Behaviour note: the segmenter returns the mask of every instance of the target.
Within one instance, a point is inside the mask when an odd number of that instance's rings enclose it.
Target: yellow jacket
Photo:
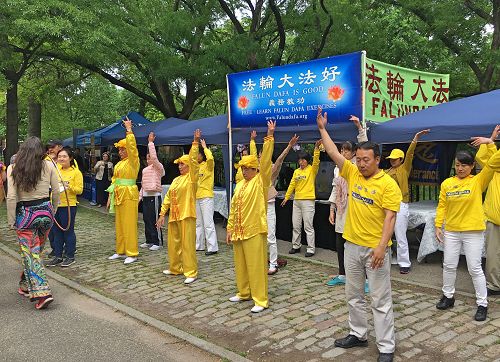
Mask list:
[[[83,176],[80,170],[76,167],[71,166],[67,169],[63,169],[60,165],[58,165],[59,171],[62,178],[62,181],[69,182],[69,185],[66,190],[68,196],[67,198],[62,185],[60,181],[60,202],[59,206],[68,206],[68,200],[69,202],[69,206],[76,206],[78,203],[77,199],[77,195],[80,195],[83,191]]]
[[[117,179],[131,179],[136,180],[137,178],[140,166],[139,160],[139,156],[136,144],[135,135],[131,132],[127,132],[126,139],[127,158],[120,161],[115,165],[112,180],[113,185]],[[115,205],[120,205],[125,200],[139,200],[139,193],[137,185],[129,186],[121,186],[117,184],[114,189],[115,195]]]
[[[198,188],[196,194],[196,199],[207,198],[212,198],[214,195],[213,189],[214,187],[214,160],[211,150],[205,147],[204,152],[206,157],[206,161],[202,162],[199,166],[199,171]]]
[[[315,192],[315,179],[318,172],[320,163],[319,159],[320,153],[319,149],[315,148],[314,153],[312,165],[309,165],[302,169],[299,168],[295,170],[285,196],[286,200],[290,199],[293,192],[295,192],[294,200],[315,200],[316,197]]]
[[[237,174],[236,172],[235,180],[236,184],[243,180],[244,179],[243,176],[241,168],[236,165],[237,169]],[[253,155],[257,156],[257,149],[256,144],[254,140],[251,140],[250,143],[250,155]]]
[[[189,154],[189,171],[187,174],[176,177],[173,181],[164,199],[159,216],[165,216],[168,211],[169,213],[169,223],[182,220],[191,217],[196,219],[196,197],[198,185],[199,171],[199,164],[197,160],[198,150],[198,143],[193,141]]]
[[[408,180],[412,166],[414,155],[415,150],[417,142],[412,141],[407,151],[403,164],[396,168],[391,168],[384,171],[394,179],[400,188],[402,195],[402,202],[407,203],[410,201]]]
[[[496,225],[500,225],[500,173],[496,172],[495,173],[489,185],[483,205],[484,210],[487,220]],[[484,145],[483,143],[480,147],[476,155],[476,161],[483,167],[494,153],[497,152],[497,148],[494,144]]]
[[[445,230],[457,232],[468,231],[478,231],[485,230],[485,216],[482,204],[482,194],[486,189],[493,176],[494,172],[492,168],[486,165],[477,176],[470,175],[464,179],[460,179],[456,176],[446,179],[441,185],[439,200],[438,206],[436,212],[435,224],[436,228],[441,228],[445,223]]]
[[[260,160],[259,173],[249,181],[244,180],[236,185],[235,192],[231,202],[229,218],[228,217],[227,231],[232,233],[232,241],[245,240],[261,233],[267,233],[267,200],[268,190],[271,180],[272,157],[274,146],[274,139],[271,135],[264,138],[263,150],[262,155]]]

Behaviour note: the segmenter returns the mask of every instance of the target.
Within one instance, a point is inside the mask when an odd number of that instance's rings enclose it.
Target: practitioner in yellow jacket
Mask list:
[[[410,175],[415,149],[419,139],[421,136],[430,133],[430,128],[416,133],[406,153],[406,158],[404,151],[397,149],[393,149],[387,159],[390,160],[391,167],[384,171],[396,181],[401,191],[403,198],[396,219],[395,230],[395,234],[397,242],[397,263],[399,266],[401,274],[409,274],[411,266],[408,243],[406,234],[408,225],[409,209],[410,196],[409,192],[408,179]]]
[[[473,281],[476,297],[477,310],[474,319],[478,321],[484,321],[487,316],[487,297],[486,280],[481,265],[481,259],[484,242],[485,218],[482,202],[482,194],[486,189],[493,176],[495,170],[500,169],[498,162],[500,158],[495,153],[477,176],[470,175],[475,166],[474,157],[466,151],[460,151],[456,153],[455,164],[456,175],[447,179],[442,183],[439,198],[435,221],[436,235],[438,241],[444,243],[443,270],[443,295],[436,307],[442,310],[453,307],[455,300],[454,296],[455,288],[456,271],[462,247],[466,257],[469,273]],[[489,164],[496,161],[496,165]],[[444,234],[441,230],[444,225]]]
[[[313,256],[315,252],[315,231],[313,226],[313,222],[315,211],[315,180],[319,169],[320,159],[319,161],[320,153],[319,147],[322,141],[318,140],[315,145],[312,165],[309,165],[311,158],[309,154],[303,151],[298,152],[298,158],[299,168],[295,170],[283,201],[281,204],[282,208],[291,197],[292,193],[295,193],[293,203],[292,220],[293,226],[292,247],[289,252],[289,254],[299,253],[301,248],[302,222],[304,222],[304,229],[306,233],[308,246],[305,255],[307,257]]]
[[[228,220],[226,242],[233,245],[237,289],[238,293],[229,299],[232,303],[253,299],[254,305],[250,312],[257,313],[263,311],[268,305],[267,246],[267,203],[268,189],[271,183],[272,157],[274,146],[274,140],[273,136],[276,123],[269,120],[267,136],[264,140],[263,150],[259,165],[257,155],[250,155],[242,157],[240,164],[244,180],[237,184],[231,203],[230,212]]]
[[[257,149],[256,145],[255,140],[257,134],[255,130],[251,132],[250,147],[250,155],[254,155],[257,156]],[[237,170],[236,177],[235,175],[235,180],[236,184],[243,180],[243,176],[239,163],[235,163],[235,167]],[[248,155],[248,149],[245,148],[241,153],[241,157]]]
[[[487,221],[486,226],[485,240],[486,248],[486,258],[485,273],[488,295],[500,295],[500,201],[500,173],[496,172],[492,180],[489,185],[483,205],[484,210]],[[483,167],[497,150],[497,148],[494,143],[500,132],[500,125],[497,125],[494,130],[490,138],[482,137],[474,137],[472,144],[480,147],[476,155],[476,161]]]
[[[107,259],[112,260],[125,257],[124,265],[137,261],[138,251],[138,228],[137,230],[139,193],[136,183],[140,165],[139,156],[134,135],[132,131],[132,123],[128,118],[123,121],[126,131],[126,138],[114,144],[118,149],[119,155],[121,160],[115,166],[111,185],[106,191],[110,193],[108,200],[107,205],[111,213],[116,213],[115,219],[116,239],[116,253]]]
[[[213,215],[214,215],[214,169],[215,165],[214,158],[211,151],[207,146],[205,140],[200,140],[203,149],[198,154],[199,172],[198,187],[196,195],[196,250],[204,250],[206,242],[207,251],[204,254],[208,256],[216,254],[218,250],[217,238]]]
[[[165,216],[169,211],[168,232],[168,249],[169,269],[162,271],[167,275],[176,275],[183,274],[186,278],[184,283],[189,284],[195,281],[198,273],[196,251],[196,197],[198,185],[199,171],[198,155],[199,151],[199,141],[201,136],[201,132],[198,128],[194,133],[194,139],[190,150],[189,155],[184,155],[174,161],[179,167],[180,175],[174,179],[166,195],[160,212],[160,216],[157,222],[157,227],[160,228],[165,224]]]

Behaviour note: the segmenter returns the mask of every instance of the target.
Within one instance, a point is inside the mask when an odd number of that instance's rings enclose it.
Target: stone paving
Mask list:
[[[332,267],[317,265],[303,261],[290,260],[287,266],[269,279],[270,308],[257,315],[250,313],[252,302],[232,303],[227,300],[236,292],[231,248],[221,242],[219,254],[208,257],[198,252],[199,280],[189,286],[183,285],[183,276],[167,277],[160,272],[167,268],[166,249],[154,252],[142,248],[139,261],[130,265],[105,259],[114,252],[114,221],[112,217],[80,206],[76,220],[77,246],[77,263],[69,268],[54,268],[50,269],[83,285],[197,336],[234,351],[252,360],[273,361],[316,361],[327,360],[350,361],[374,361],[378,355],[372,327],[368,347],[345,350],[334,347],[334,339],[346,335],[348,331],[348,316],[343,287],[328,288],[324,284],[333,271]],[[392,282],[397,341],[396,360],[429,361],[500,361],[500,299],[490,299],[489,318],[481,323],[473,321],[475,302],[471,297],[457,296],[455,307],[449,311],[439,311],[434,306],[440,296],[439,292],[399,282]],[[14,233],[5,227],[6,223],[2,223],[0,241],[13,249],[17,249]],[[139,244],[144,241],[142,223],[139,227]],[[1,208],[0,214],[6,220],[5,208]],[[219,240],[226,236],[219,232]],[[429,277],[440,278],[440,274]]]

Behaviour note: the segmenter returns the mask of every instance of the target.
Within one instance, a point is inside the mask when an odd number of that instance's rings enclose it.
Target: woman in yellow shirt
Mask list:
[[[164,199],[157,224],[158,229],[164,226],[165,220],[165,215],[169,212],[168,229],[168,249],[169,269],[162,271],[166,275],[176,275],[183,274],[186,278],[184,284],[190,284],[196,280],[198,273],[196,251],[196,195],[198,186],[199,170],[198,156],[199,150],[199,141],[201,136],[201,132],[198,128],[194,133],[194,139],[190,150],[189,155],[184,155],[174,161],[178,166],[180,175],[174,179]]]
[[[247,146],[244,145],[243,148],[240,153],[240,159],[245,156],[250,155],[248,154],[257,156],[257,149],[256,145],[255,140],[257,134],[255,130],[254,129],[251,133],[250,144],[250,150],[248,150]],[[235,176],[235,182],[236,184],[243,180],[243,176],[239,163],[235,163],[235,167],[237,170],[237,172]]]
[[[204,250],[206,242],[207,250],[204,254],[208,256],[216,254],[218,250],[217,236],[213,217],[214,211],[214,169],[215,165],[214,158],[211,151],[207,146],[205,140],[201,139],[201,144],[203,149],[198,154],[199,172],[198,187],[196,195],[196,250]]]
[[[485,321],[487,314],[487,296],[486,281],[481,265],[481,258],[484,242],[485,217],[482,205],[482,194],[486,189],[495,172],[487,164],[477,176],[470,175],[475,166],[474,157],[466,151],[459,151],[456,155],[455,164],[456,176],[446,179],[441,185],[439,200],[435,218],[436,236],[439,242],[444,243],[443,276],[443,295],[436,307],[442,310],[454,307],[454,301],[456,271],[459,260],[461,248],[465,253],[469,274],[471,275],[476,294],[477,311],[474,317],[476,321]],[[444,234],[441,230],[444,225]]]
[[[257,155],[244,156],[240,161],[240,165],[244,179],[237,184],[234,195],[231,201],[230,213],[228,218],[226,244],[233,244],[236,280],[238,293],[229,299],[232,303],[253,299],[255,305],[250,312],[257,313],[268,307],[267,244],[267,202],[268,190],[271,183],[272,161],[272,155],[274,147],[274,140],[273,136],[276,123],[269,120],[267,136],[264,140],[263,150],[259,165]]]
[[[300,252],[301,247],[302,223],[304,223],[304,228],[307,238],[307,249],[305,255],[307,257],[312,257],[315,253],[315,232],[313,224],[315,209],[315,179],[319,169],[320,159],[319,161],[320,154],[319,145],[323,142],[319,139],[315,145],[312,165],[310,165],[311,158],[309,154],[303,151],[298,152],[298,158],[299,168],[295,170],[284,199],[281,205],[283,207],[294,193],[292,217],[293,228],[292,247],[288,254],[294,254]]]
[[[83,176],[75,163],[73,151],[68,148],[62,148],[57,155],[58,168],[60,176],[60,181],[59,190],[61,195],[59,207],[55,215],[56,224],[52,228],[54,236],[54,258],[45,264],[48,267],[56,266],[67,267],[71,265],[75,262],[76,236],[74,229],[75,219],[77,211],[77,196],[83,192]],[[62,230],[61,228],[67,228],[67,230]],[[68,205],[70,211],[68,212]]]

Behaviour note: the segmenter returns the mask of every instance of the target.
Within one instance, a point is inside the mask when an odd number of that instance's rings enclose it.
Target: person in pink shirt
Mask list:
[[[139,196],[143,206],[143,218],[145,225],[145,234],[146,242],[140,245],[141,248],[148,248],[153,251],[159,250],[161,245],[163,245],[163,238],[161,229],[157,229],[156,224],[161,207],[162,202],[161,198],[162,188],[161,179],[165,174],[164,168],[160,161],[158,160],[154,143],[155,137],[154,133],[150,132],[148,139],[148,147],[147,162],[148,166],[143,169],[140,196]]]

